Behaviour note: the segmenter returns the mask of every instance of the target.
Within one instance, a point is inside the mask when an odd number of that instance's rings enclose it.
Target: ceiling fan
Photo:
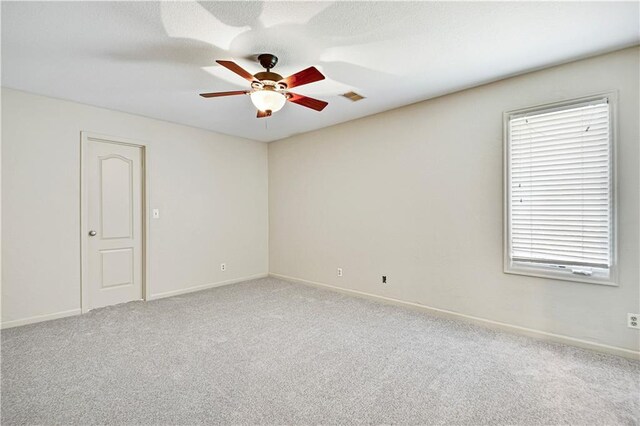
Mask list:
[[[233,61],[217,60],[216,62],[245,79],[251,83],[251,90],[205,93],[199,95],[206,98],[249,94],[253,103],[258,110],[257,114],[258,118],[268,117],[282,108],[287,101],[295,103],[321,112],[328,104],[324,101],[289,92],[288,89],[326,79],[323,75],[313,66],[285,78],[271,70],[278,63],[278,58],[272,54],[260,54],[257,59],[266,70],[252,75]]]

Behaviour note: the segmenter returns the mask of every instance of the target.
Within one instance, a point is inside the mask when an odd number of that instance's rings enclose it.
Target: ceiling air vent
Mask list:
[[[354,102],[359,101],[363,99],[365,99],[365,97],[356,93],[352,91],[342,94],[342,96]]]

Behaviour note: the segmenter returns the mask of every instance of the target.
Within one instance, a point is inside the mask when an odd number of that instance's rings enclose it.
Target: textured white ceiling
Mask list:
[[[523,72],[640,43],[639,2],[10,2],[2,1],[2,82],[3,86],[157,118],[257,140],[269,141],[346,121]],[[321,114],[292,103],[269,119],[257,119],[249,96],[203,99],[197,93],[248,88],[246,81],[214,63],[216,59],[234,59],[253,74],[261,68],[249,58],[263,52],[275,53],[281,60],[275,71],[285,76],[315,64],[328,78],[293,91],[328,101],[329,105]],[[355,104],[338,95],[352,89],[368,98]]]

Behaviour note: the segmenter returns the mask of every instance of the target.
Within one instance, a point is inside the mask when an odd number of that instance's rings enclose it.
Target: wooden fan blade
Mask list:
[[[313,66],[308,68],[283,79],[279,82],[287,84],[287,88],[291,88],[307,84],[325,79],[325,76]]]
[[[265,118],[270,116],[273,115],[269,112],[262,111],[258,110],[257,113],[257,118]]]
[[[245,94],[250,92],[247,91],[230,91],[226,92],[221,92],[203,93],[199,95],[206,98],[218,97],[227,96],[240,95]]]
[[[288,101],[319,111],[322,111],[328,104],[328,102],[316,99],[293,93],[289,93],[290,97],[289,96]]]
[[[252,74],[245,70],[234,62],[230,61],[220,60],[216,60],[216,62],[245,79],[251,82],[255,80]]]

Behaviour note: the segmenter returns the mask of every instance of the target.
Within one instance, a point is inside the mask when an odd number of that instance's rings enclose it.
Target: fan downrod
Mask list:
[[[263,54],[260,54],[257,59],[260,63],[262,67],[269,71],[277,65],[278,59],[275,55],[267,53]]]

